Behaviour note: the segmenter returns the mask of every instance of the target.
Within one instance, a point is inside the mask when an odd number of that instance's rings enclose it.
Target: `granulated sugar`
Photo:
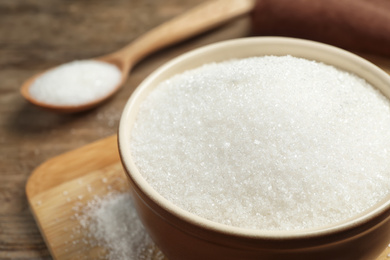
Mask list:
[[[138,218],[129,193],[114,193],[101,198],[98,197],[88,203],[88,205],[82,212],[78,214],[78,219],[80,224],[88,233],[88,246],[99,246],[107,251],[106,255],[101,256],[102,259],[117,260],[122,260],[126,259],[133,260],[161,260],[165,259],[161,252],[155,245],[144,229],[142,224]]]
[[[297,230],[328,225],[345,220],[369,208],[388,195],[390,186],[390,108],[388,100],[362,79],[324,64],[288,56],[280,57],[269,56],[236,60],[215,64],[209,64],[174,77],[160,84],[142,104],[130,140],[134,159],[142,175],[160,194],[180,207],[204,218],[229,225],[247,228],[270,230]]]
[[[121,72],[117,67],[109,63],[92,60],[80,60],[67,63],[48,71],[36,79],[30,87],[30,94],[37,100],[48,104],[61,105],[77,105],[87,103],[105,96],[110,92],[120,83],[121,77]]]

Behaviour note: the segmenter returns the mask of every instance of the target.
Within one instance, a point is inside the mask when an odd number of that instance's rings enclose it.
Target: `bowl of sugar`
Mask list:
[[[160,67],[139,85],[126,104],[120,122],[118,137],[119,149],[123,166],[129,178],[134,202],[140,218],[151,237],[170,260],[241,259],[375,259],[386,247],[390,240],[390,103],[390,77],[375,65],[353,54],[335,47],[306,40],[278,37],[253,37],[226,41],[203,47],[182,55]]]

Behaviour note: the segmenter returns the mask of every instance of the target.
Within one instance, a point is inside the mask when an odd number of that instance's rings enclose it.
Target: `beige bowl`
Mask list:
[[[170,260],[263,259],[324,259],[328,260],[343,259],[375,259],[386,247],[390,240],[390,202],[388,198],[374,207],[358,216],[345,222],[323,228],[298,231],[273,231],[251,230],[224,225],[207,220],[183,210],[159,195],[142,177],[133,161],[129,145],[130,135],[140,103],[160,82],[174,75],[200,66],[205,63],[217,62],[234,58],[269,55],[290,55],[318,61],[355,73],[382,91],[386,96],[390,98],[390,77],[380,69],[367,61],[353,54],[331,46],[304,40],[276,37],[257,37],[226,41],[211,45],[192,51],[172,60],[157,70],[141,83],[129,100],[124,110],[120,123],[119,132],[119,148],[123,165],[130,181],[135,204],[140,217],[150,235],[163,252]]]

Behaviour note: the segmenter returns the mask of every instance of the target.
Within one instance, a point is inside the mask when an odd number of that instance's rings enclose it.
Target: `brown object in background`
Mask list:
[[[253,31],[256,35],[281,36],[295,37],[314,40],[334,45],[351,50],[375,54],[390,56],[390,0],[258,0],[254,9],[252,19],[253,27]]]

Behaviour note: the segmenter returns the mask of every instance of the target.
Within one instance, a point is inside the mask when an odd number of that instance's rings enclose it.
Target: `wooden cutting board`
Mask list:
[[[64,154],[49,160],[37,168],[30,177],[26,186],[26,191],[31,210],[34,216],[53,258],[58,260],[79,259],[96,259],[105,252],[104,248],[94,247],[89,247],[80,242],[87,234],[77,233],[79,223],[74,217],[74,206],[82,207],[96,196],[103,196],[114,190],[126,192],[129,188],[126,177],[121,165],[117,145],[117,136],[111,136],[78,149]],[[377,260],[390,259],[390,250],[388,246]]]
[[[97,196],[102,197],[113,191],[127,192],[129,188],[127,180],[121,164],[117,147],[117,136],[112,136],[48,160],[40,166],[33,172],[26,185],[26,192],[31,209],[39,228],[54,259],[62,260],[75,259],[97,259],[106,253],[104,248],[90,246],[84,242],[90,239],[85,232],[81,232],[79,222],[75,215],[75,207],[80,208],[85,207],[88,201],[93,200]]]

